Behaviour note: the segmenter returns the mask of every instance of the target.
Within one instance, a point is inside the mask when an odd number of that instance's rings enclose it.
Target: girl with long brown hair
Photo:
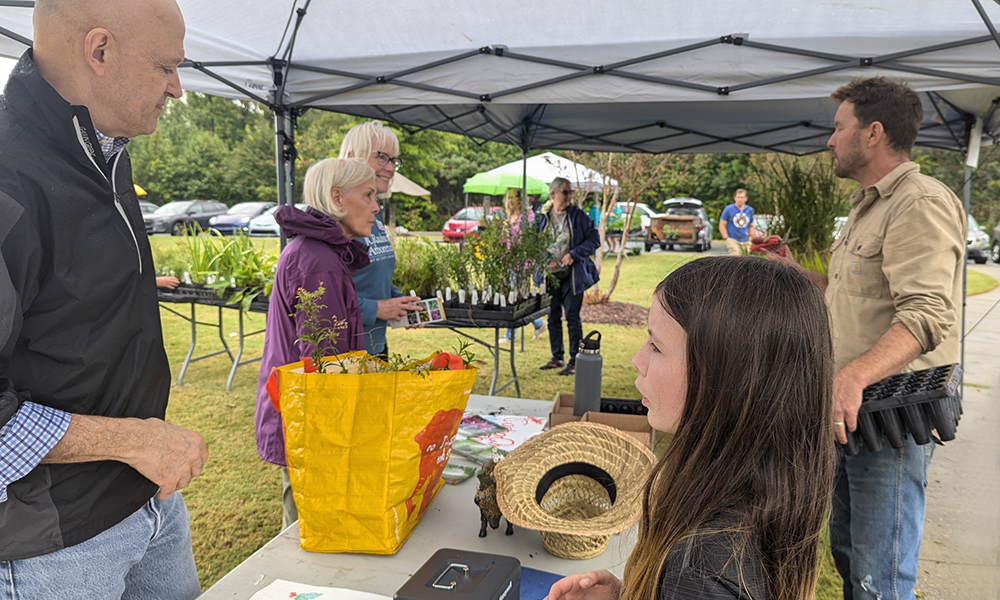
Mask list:
[[[605,570],[570,576],[553,585],[548,600],[603,599],[649,600],[690,599],[806,600],[812,598],[818,571],[818,538],[829,511],[834,473],[834,441],[832,427],[832,352],[827,310],[822,294],[803,274],[783,264],[752,257],[709,257],[684,264],[658,285],[649,316],[648,338],[631,363],[640,371],[635,383],[649,409],[648,420],[655,429],[675,435],[646,485],[637,543],[627,563],[623,582]]]

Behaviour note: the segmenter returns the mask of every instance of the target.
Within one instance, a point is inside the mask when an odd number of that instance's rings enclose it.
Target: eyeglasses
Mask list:
[[[402,162],[399,157],[390,157],[389,155],[379,151],[373,151],[376,155],[376,161],[379,166],[384,167],[391,163],[393,164],[394,168],[398,170],[401,166]]]
[[[570,196],[573,194],[572,190],[557,190],[557,191],[553,193],[556,194],[566,196]]]

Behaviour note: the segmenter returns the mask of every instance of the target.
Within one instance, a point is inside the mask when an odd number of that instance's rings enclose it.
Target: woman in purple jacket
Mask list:
[[[303,317],[296,310],[296,292],[300,288],[313,292],[322,285],[326,291],[319,302],[327,306],[320,314],[327,319],[345,321],[348,327],[341,331],[336,347],[329,347],[327,355],[365,349],[361,312],[352,277],[356,271],[369,264],[366,246],[357,240],[370,235],[378,209],[375,171],[362,161],[345,159],[325,159],[312,166],[306,173],[303,194],[307,209],[303,212],[291,206],[278,207],[273,216],[290,241],[279,257],[270,301],[258,387],[255,421],[258,453],[266,461],[282,466],[284,528],[298,519],[285,464],[285,451],[281,418],[268,399],[266,387],[272,368],[295,362],[311,353],[312,347],[295,341],[300,336]]]

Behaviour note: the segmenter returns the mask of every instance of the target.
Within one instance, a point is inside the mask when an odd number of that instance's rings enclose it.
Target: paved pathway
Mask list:
[[[925,598],[937,600],[1000,600],[1000,287],[990,292],[967,299],[964,413],[959,425],[956,440],[936,449],[930,468],[925,529],[919,565],[918,590]],[[1000,280],[1000,266],[993,264],[973,266],[970,262],[970,267]],[[992,312],[980,320],[992,307]]]

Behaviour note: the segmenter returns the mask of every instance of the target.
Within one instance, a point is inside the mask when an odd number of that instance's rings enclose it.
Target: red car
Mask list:
[[[477,231],[481,222],[484,220],[484,208],[480,206],[471,206],[461,210],[453,216],[447,221],[442,229],[442,234],[445,241],[461,241],[467,233],[473,233]],[[489,208],[489,218],[504,218],[505,214],[501,207],[494,206]]]

